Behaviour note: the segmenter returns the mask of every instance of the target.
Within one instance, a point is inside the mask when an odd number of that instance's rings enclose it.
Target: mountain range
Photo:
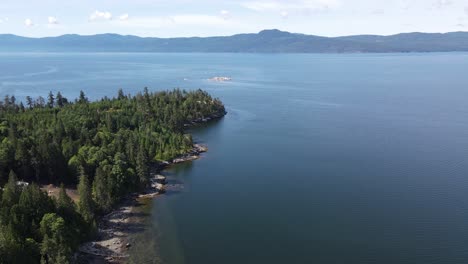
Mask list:
[[[32,38],[24,37],[8,34],[0,34],[0,52],[20,51],[25,52],[223,52],[236,53],[240,52],[249,53],[377,53],[400,52],[435,52],[468,51],[468,32],[434,33],[405,33],[387,36],[371,35],[362,35],[338,37],[325,37],[293,33],[272,29],[274,30],[265,30],[255,34],[240,34],[231,36],[215,37],[161,38],[130,36],[132,35],[104,34],[86,36],[78,35],[64,35],[56,37]]]

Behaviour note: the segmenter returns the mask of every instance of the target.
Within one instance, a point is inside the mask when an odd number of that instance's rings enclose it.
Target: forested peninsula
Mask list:
[[[226,112],[222,102],[201,90],[187,92],[179,89],[154,93],[145,90],[131,97],[120,90],[115,98],[106,97],[91,103],[83,92],[72,102],[59,93],[37,98],[27,97],[24,103],[16,100],[14,96],[6,96],[0,104],[0,181],[1,185],[0,230],[0,263],[69,263],[74,252],[80,244],[93,238],[99,217],[108,212],[128,194],[146,188],[150,181],[150,167],[174,159],[191,151],[194,145],[191,135],[185,133],[184,128],[191,124],[225,116]],[[59,193],[53,198],[39,187],[48,184],[61,185]],[[77,187],[79,198],[75,203],[67,194],[64,186]]]

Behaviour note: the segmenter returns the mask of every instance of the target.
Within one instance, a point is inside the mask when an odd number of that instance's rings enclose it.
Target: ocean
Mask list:
[[[228,113],[223,119],[191,130],[195,140],[208,146],[209,151],[196,161],[175,166],[166,172],[171,182],[182,187],[146,204],[141,211],[146,215],[143,230],[132,238],[131,259],[132,263],[225,263],[347,263],[424,263],[468,263],[468,73],[468,53],[383,54],[223,54],[59,53],[1,53],[0,58],[0,95],[15,95],[18,100],[59,91],[68,98],[76,98],[82,89],[90,99],[116,96],[119,88],[132,95],[146,87],[151,91],[179,88],[189,90],[201,88],[225,102]],[[215,76],[231,76],[232,82],[214,82],[207,80]]]

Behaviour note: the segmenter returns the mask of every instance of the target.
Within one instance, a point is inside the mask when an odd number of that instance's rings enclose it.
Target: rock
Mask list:
[[[127,249],[128,248],[132,246],[130,245],[132,244],[128,243],[125,245]]]
[[[194,151],[200,153],[207,152],[208,150],[209,149],[205,146],[200,144],[194,144]]]
[[[157,175],[156,178],[156,182],[162,184],[166,184],[167,182],[166,177],[162,175]]]
[[[165,189],[164,185],[160,184],[157,184],[156,188],[158,192],[158,193],[163,194],[161,193],[165,193],[166,190]]]

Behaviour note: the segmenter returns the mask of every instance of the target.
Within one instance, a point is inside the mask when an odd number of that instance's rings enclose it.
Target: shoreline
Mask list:
[[[159,164],[154,163],[151,167],[150,176],[150,183],[148,187],[137,193],[131,194],[124,198],[120,204],[113,210],[109,213],[103,216],[98,222],[98,231],[97,238],[91,241],[81,244],[75,253],[74,259],[76,263],[83,263],[102,264],[106,263],[115,264],[124,264],[129,257],[128,250],[132,246],[129,242],[129,236],[138,229],[137,225],[143,221],[143,216],[134,213],[135,209],[142,204],[142,199],[146,200],[155,198],[165,193],[166,177],[159,174],[172,165],[178,164],[199,159],[201,154],[207,152],[208,148],[205,145],[194,143],[192,149],[185,154],[179,156],[169,161],[164,161]],[[206,118],[196,120],[184,125],[184,127],[193,127],[200,124],[204,124],[210,121],[222,118],[226,113],[216,113]]]
[[[98,223],[98,230],[97,239],[82,244],[78,249],[75,257],[78,263],[103,263],[120,264],[125,263],[129,257],[128,250],[132,246],[129,242],[129,236],[134,232],[135,224],[141,223],[144,218],[140,215],[134,214],[134,210],[142,204],[142,199],[153,199],[165,193],[166,177],[159,174],[172,165],[178,164],[199,159],[201,154],[209,151],[206,146],[199,144],[194,144],[192,149],[188,153],[173,159],[151,167],[150,186],[140,192],[131,194],[122,200],[118,207],[111,212],[103,216]]]

